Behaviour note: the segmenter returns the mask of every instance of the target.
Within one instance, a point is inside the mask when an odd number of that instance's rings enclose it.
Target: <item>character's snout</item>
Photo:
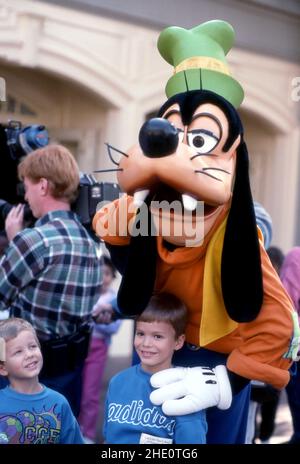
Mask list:
[[[165,119],[161,118],[152,118],[144,123],[139,132],[139,142],[143,152],[148,158],[158,158],[167,156],[175,152],[179,142],[177,129]]]

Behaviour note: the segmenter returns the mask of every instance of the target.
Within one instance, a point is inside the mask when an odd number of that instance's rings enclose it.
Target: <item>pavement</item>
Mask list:
[[[276,424],[274,432],[270,440],[270,444],[279,444],[288,441],[291,437],[293,432],[291,416],[288,404],[287,403],[287,399],[285,389],[281,393],[280,400],[278,408],[276,415],[275,424]]]
[[[96,441],[98,443],[103,443],[102,429],[103,415],[103,409],[108,383],[111,377],[121,370],[125,369],[131,365],[131,357],[115,357],[111,358],[108,358],[107,365],[104,373],[103,384],[100,396],[100,409],[97,428]],[[281,392],[280,400],[276,416],[274,433],[270,440],[270,444],[279,444],[288,441],[292,434],[292,430],[291,417],[288,405],[285,390]]]

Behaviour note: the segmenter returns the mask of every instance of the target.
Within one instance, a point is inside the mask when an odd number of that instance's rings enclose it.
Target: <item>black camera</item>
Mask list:
[[[6,216],[14,205],[18,203],[24,203],[24,192],[23,185],[18,179],[17,170],[17,166],[21,158],[25,156],[33,150],[46,146],[49,142],[48,130],[42,125],[34,125],[23,127],[20,121],[11,121],[7,124],[0,124],[0,158],[1,162],[0,179],[0,230],[4,230]],[[119,197],[120,190],[118,184],[114,183],[99,183],[92,175],[81,173],[78,193],[78,197],[72,206],[72,210],[77,213],[82,223],[94,237],[91,227],[92,220],[96,211],[98,203],[104,201],[111,201]],[[24,214],[26,228],[34,225],[35,220],[28,205],[25,205]]]
[[[98,183],[92,175],[85,174],[81,174],[79,188],[78,196],[72,206],[72,210],[79,216],[80,221],[89,231],[94,236],[91,228],[91,224],[99,203],[105,201],[112,201],[115,199],[119,198],[120,189],[117,183]],[[5,220],[8,214],[14,205],[0,198],[0,230],[5,228]],[[25,204],[24,211],[24,221],[26,227],[32,227],[36,219],[33,216],[30,208],[28,204]]]
[[[78,197],[72,206],[72,210],[79,216],[81,222],[85,227],[90,228],[91,224],[99,203],[105,201],[112,201],[115,199],[119,198],[120,190],[118,184],[114,183],[102,182],[100,183],[90,174],[81,173]]]
[[[24,193],[23,184],[19,181],[17,173],[17,166],[21,158],[25,156],[33,150],[46,146],[49,142],[49,137],[47,129],[42,125],[32,125],[23,127],[20,121],[10,121],[6,124],[0,124],[0,158],[1,162],[0,179],[0,230],[3,230],[6,217],[10,210],[15,204],[24,202]],[[24,216],[26,226],[31,226],[34,222],[34,218],[28,205],[25,205]]]
[[[6,124],[0,123],[0,163],[1,167],[0,174],[0,198],[5,200],[11,204],[15,204],[24,201],[24,196],[21,191],[21,186],[18,178],[17,169],[18,162],[31,151],[46,146],[49,142],[48,130],[42,125],[33,125],[23,127],[20,121],[10,121]]]

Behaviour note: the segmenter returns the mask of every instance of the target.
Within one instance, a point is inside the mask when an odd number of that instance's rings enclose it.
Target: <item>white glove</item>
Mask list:
[[[151,402],[156,405],[162,405],[163,412],[168,415],[185,415],[205,409],[209,407],[216,406],[221,409],[227,409],[231,406],[232,397],[231,388],[227,373],[226,367],[222,365],[218,365],[213,369],[206,367],[197,367],[189,368],[179,367],[164,370],[153,375],[150,380],[152,386],[159,389],[154,391],[150,395]]]

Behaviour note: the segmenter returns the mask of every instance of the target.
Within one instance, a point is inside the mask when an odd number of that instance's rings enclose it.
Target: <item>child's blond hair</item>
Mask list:
[[[15,338],[23,331],[28,330],[26,331],[31,331],[34,335],[39,345],[39,342],[34,327],[27,321],[23,319],[13,317],[5,320],[0,321],[0,363],[5,361],[5,344],[6,342]]]

